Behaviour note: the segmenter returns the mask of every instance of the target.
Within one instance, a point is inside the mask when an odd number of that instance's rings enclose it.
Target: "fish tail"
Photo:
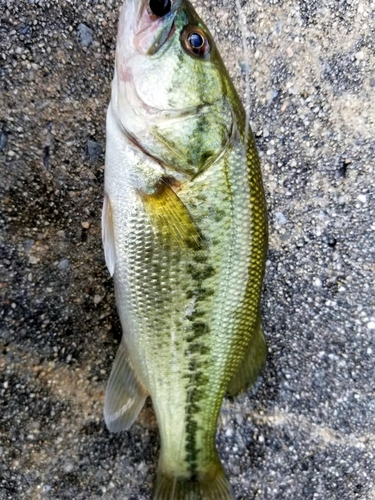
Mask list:
[[[234,498],[232,490],[219,459],[216,462],[206,468],[204,472],[197,471],[192,475],[180,474],[177,472],[165,472],[159,468],[157,475],[156,485],[153,497],[153,500],[233,500]]]

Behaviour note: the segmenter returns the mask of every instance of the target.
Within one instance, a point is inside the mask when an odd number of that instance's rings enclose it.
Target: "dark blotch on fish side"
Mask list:
[[[215,270],[212,266],[208,265],[202,269],[198,269],[191,265],[188,266],[188,271],[189,273],[196,282],[197,280],[200,284],[201,283],[205,280],[211,277],[215,274]]]
[[[195,418],[196,413],[198,412],[200,407],[198,404],[204,396],[204,387],[208,384],[208,379],[200,369],[204,366],[196,359],[192,359],[189,364],[189,368],[191,372],[190,378],[191,390],[189,393],[188,399],[186,402],[186,431],[187,433],[185,445],[185,459],[189,466],[190,473],[193,478],[197,470],[197,461],[198,455],[201,449],[197,447],[197,441],[196,436],[198,429],[198,424]]]
[[[192,354],[207,355],[210,353],[210,349],[208,347],[197,342],[190,344],[187,350],[188,355]]]

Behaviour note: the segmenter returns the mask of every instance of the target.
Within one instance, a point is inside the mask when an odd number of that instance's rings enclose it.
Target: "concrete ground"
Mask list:
[[[241,15],[246,19],[248,48],[243,52],[238,16],[232,0],[214,0],[198,3],[199,11],[208,23],[244,100],[246,67],[250,69],[250,118],[261,156],[268,204],[271,236],[263,301],[264,326],[271,352],[259,390],[224,402],[218,437],[218,447],[238,500],[375,500],[375,340],[375,4],[369,0],[244,0]],[[105,268],[100,233],[105,137],[105,114],[110,92],[119,1],[23,0],[0,0],[0,121],[1,263],[0,292],[2,297],[0,335],[0,500],[100,500],[148,500],[153,484],[159,444],[157,426],[149,403],[129,432],[113,436],[104,427],[102,415],[104,390],[120,335],[111,280]]]

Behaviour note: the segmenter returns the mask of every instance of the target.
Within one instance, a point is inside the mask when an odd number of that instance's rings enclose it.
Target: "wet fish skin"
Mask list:
[[[137,416],[147,396],[151,395],[161,434],[161,451],[154,500],[214,500],[234,498],[215,449],[216,424],[223,397],[228,390],[233,395],[255,382],[265,362],[266,348],[259,311],[267,243],[267,221],[265,200],[257,151],[251,132],[245,137],[246,115],[210,34],[188,1],[182,0],[172,3],[171,11],[161,18],[153,15],[144,1],[126,0],[121,12],[111,102],[108,110],[105,185],[105,199],[103,209],[103,240],[107,265],[114,277],[116,300],[123,330],[123,337],[106,390],[105,417],[108,428],[114,431],[129,428]],[[200,56],[189,50],[188,39],[190,33],[198,33],[208,45],[208,52]]]

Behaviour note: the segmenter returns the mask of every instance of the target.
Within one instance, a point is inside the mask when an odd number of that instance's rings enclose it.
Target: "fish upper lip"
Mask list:
[[[133,39],[134,45],[140,53],[151,55],[155,54],[173,34],[175,30],[175,18],[183,0],[176,0],[169,13],[164,16],[159,18],[151,12],[147,3],[144,4],[140,10],[138,22],[139,31],[136,32]]]

